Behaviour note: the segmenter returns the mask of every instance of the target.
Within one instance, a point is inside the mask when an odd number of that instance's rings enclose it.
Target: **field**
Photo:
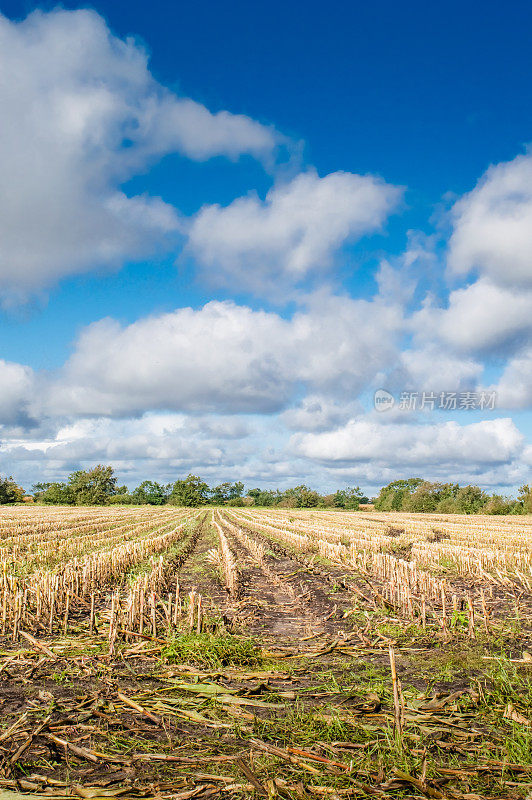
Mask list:
[[[289,509],[137,507],[53,508],[27,507],[0,508],[0,709],[0,789],[50,797],[150,797],[178,799],[241,796],[304,798],[372,797],[445,798],[532,798],[532,518],[523,517],[471,517]]]

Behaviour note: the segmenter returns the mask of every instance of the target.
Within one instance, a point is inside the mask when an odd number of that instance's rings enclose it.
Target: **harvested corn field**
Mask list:
[[[532,791],[532,688],[531,521],[521,517],[473,517],[238,508],[198,509],[146,507],[60,508],[20,507],[0,511],[1,621],[0,696],[2,712],[0,786],[11,791],[56,797],[114,797],[206,798],[217,796],[319,797],[526,798]]]

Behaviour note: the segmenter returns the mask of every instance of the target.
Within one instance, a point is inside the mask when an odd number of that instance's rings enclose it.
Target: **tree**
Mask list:
[[[488,500],[481,510],[482,514],[504,515],[513,513],[514,509],[517,504],[516,501],[498,494],[493,494]]]
[[[413,512],[434,512],[438,508],[440,504],[450,500],[455,501],[459,488],[458,484],[422,481],[411,494],[403,496],[402,510]]]
[[[358,510],[360,503],[368,503],[368,498],[364,496],[360,487],[356,486],[357,487],[347,487],[346,489],[338,490],[333,497],[333,504],[335,507],[342,508],[349,510]]]
[[[208,500],[209,488],[207,484],[198,476],[190,474],[184,479],[176,481],[173,485],[169,500],[172,505],[191,507],[195,507],[206,504]]]
[[[532,513],[532,487],[526,484],[521,486],[519,490],[518,500],[522,506],[524,513]]]
[[[134,498],[133,495],[126,492],[127,493],[118,493],[114,495],[110,495],[106,501],[107,504],[118,505],[128,505],[137,504],[137,502]]]
[[[213,488],[210,492],[211,496],[210,501],[215,505],[221,505],[225,504],[228,498],[229,494],[229,487],[232,485],[228,482],[225,482]]]
[[[229,496],[228,500],[234,500],[242,497],[244,489],[244,483],[239,481],[233,483],[231,487]]]
[[[70,475],[68,481],[68,485],[74,496],[74,501],[76,505],[102,505],[106,503],[110,497],[117,493],[116,486],[117,480],[113,473],[113,468],[110,466],[98,465],[89,470],[78,470]]]
[[[19,486],[16,483],[12,477],[7,477],[5,478],[0,478],[0,504],[6,504],[18,502],[22,502],[24,495],[24,490]]]
[[[456,499],[451,497],[446,497],[438,502],[436,509],[436,513],[447,514],[458,513],[458,509]]]
[[[49,482],[36,482],[32,487],[32,492],[34,499],[38,502],[42,501],[42,497],[44,494],[52,484]]]
[[[237,482],[233,483],[229,482],[224,482],[210,490],[211,496],[211,502],[216,505],[222,505],[242,497],[244,486],[243,482]]]
[[[132,493],[133,502],[137,504],[164,505],[167,502],[170,494],[171,485],[164,486],[154,481],[144,480]]]
[[[405,480],[396,480],[381,489],[379,494],[375,501],[375,509],[381,511],[398,511],[402,509],[404,500],[417,489],[418,486],[424,482],[422,478],[412,478]]]
[[[283,507],[293,508],[302,507],[314,507],[318,506],[321,500],[321,496],[315,491],[304,485],[300,485],[295,487],[285,490],[282,496],[280,503]]]
[[[478,514],[482,508],[486,503],[488,499],[488,495],[478,486],[469,485],[459,489],[456,496],[456,501],[458,513],[471,514]]]
[[[270,507],[276,504],[280,498],[280,494],[278,490],[262,490],[259,488],[248,490],[248,496],[252,498],[255,506],[259,506]]]
[[[306,508],[312,508],[316,507],[320,504],[321,498],[320,494],[316,491],[308,488],[309,487],[301,487],[301,491],[299,497],[299,507]]]
[[[53,505],[71,505],[75,503],[75,497],[73,492],[70,487],[65,483],[54,482],[43,484],[37,484],[36,487],[42,487],[35,494],[35,498],[40,502]]]

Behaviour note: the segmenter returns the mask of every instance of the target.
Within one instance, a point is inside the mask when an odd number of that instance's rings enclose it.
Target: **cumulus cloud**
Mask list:
[[[106,319],[87,327],[81,334],[74,353],[62,372],[49,387],[45,403],[48,413],[121,415],[153,409],[269,413],[283,409],[302,385],[352,399],[377,373],[388,365],[396,353],[394,341],[402,320],[399,309],[373,301],[319,295],[308,298],[307,306],[287,319],[273,312],[258,311],[230,302],[211,302],[199,309],[183,308],[171,313],[143,319],[124,327],[114,320]]]
[[[463,275],[475,270],[502,285],[530,286],[532,282],[532,154],[516,156],[512,161],[491,166],[473,190],[461,198],[453,207],[452,214],[454,228],[449,245],[448,264],[452,274]]]
[[[172,466],[192,463],[195,459],[200,464],[220,460],[221,452],[212,437],[197,436],[197,430],[192,434],[187,430],[185,417],[165,415],[162,420],[156,415],[147,415],[137,420],[83,419],[59,427],[53,439],[43,442],[38,449],[49,460],[74,461],[109,461],[113,462],[150,459],[173,462]],[[18,458],[29,455],[23,445],[18,453]],[[17,455],[17,450],[11,455]]]
[[[433,345],[428,345],[422,348],[404,350],[400,356],[400,365],[395,371],[393,379],[395,385],[404,390],[443,392],[448,391],[457,391],[474,388],[478,383],[483,371],[483,365],[477,361],[462,357],[457,357],[441,348]]]
[[[440,337],[457,350],[476,351],[492,351],[521,346],[532,333],[532,291],[521,290],[511,287],[504,287],[494,284],[488,279],[482,278],[469,286],[451,292],[447,309],[435,312],[429,311],[433,315],[432,323],[436,322]],[[427,311],[424,315],[425,323],[429,323]]]
[[[36,10],[23,22],[12,22],[0,15],[0,69],[5,77],[0,84],[2,123],[0,127],[0,166],[4,190],[0,199],[0,291],[5,296],[17,296],[47,286],[63,276],[83,272],[94,267],[111,266],[146,255],[181,230],[180,219],[174,208],[157,197],[141,196],[128,197],[119,186],[167,153],[176,152],[200,161],[219,154],[234,159],[245,152],[263,160],[270,158],[280,139],[276,131],[249,118],[224,111],[214,113],[189,98],[179,96],[157,83],[149,72],[146,52],[131,38],[123,40],[112,35],[97,12],[56,10],[47,14]]]
[[[248,485],[290,485],[305,482],[326,491],[354,482],[370,490],[402,475],[422,474],[429,479],[437,479],[481,482],[484,486],[517,485],[526,479],[531,456],[530,449],[522,446],[523,438],[509,420],[495,420],[495,424],[477,423],[459,428],[458,424],[430,426],[383,424],[369,417],[360,417],[329,434],[297,434],[287,449],[281,416],[248,419],[246,426],[237,430],[239,419],[222,415],[194,415],[155,412],[133,419],[83,418],[55,423],[55,428],[38,438],[17,439],[14,435],[4,441],[0,457],[0,470],[14,472],[23,485],[30,486],[33,480],[60,480],[72,470],[99,462],[112,463],[123,481],[133,487],[147,476],[168,483],[190,471],[198,472],[212,484],[229,479],[241,479]]]
[[[260,455],[264,447],[263,424],[260,420],[247,421],[222,415],[190,415],[175,413],[149,412],[137,418],[113,419],[103,417],[57,420],[31,436],[19,437],[13,431],[4,439],[0,457],[0,470],[15,472],[19,480],[29,487],[34,480],[59,480],[74,469],[88,467],[99,462],[112,464],[122,480],[132,487],[147,478],[168,482],[175,481],[177,477],[192,471],[215,483],[223,480],[248,479],[256,467],[250,466]],[[268,425],[270,437],[272,426]]]
[[[460,426],[456,421],[420,425],[410,424],[382,424],[372,419],[360,417],[349,421],[346,425],[331,432],[296,434],[291,441],[296,454],[324,463],[333,462],[364,462],[373,461],[383,465],[389,465],[398,470],[402,468],[447,467],[466,464],[478,464],[484,467],[508,463],[522,453],[524,437],[510,418],[499,418]]]
[[[214,282],[255,290],[279,290],[287,284],[296,284],[315,271],[322,272],[332,264],[336,252],[347,242],[381,229],[388,216],[397,207],[403,191],[373,176],[338,172],[320,178],[315,171],[309,170],[288,182],[275,185],[262,201],[255,195],[239,198],[227,206],[213,205],[202,207],[189,228],[188,250]]]
[[[0,425],[10,425],[27,424],[30,420],[30,407],[35,389],[35,376],[33,371],[30,367],[0,359]]]
[[[116,320],[105,319],[88,327],[81,335],[74,354],[66,366],[63,376],[52,388],[50,404],[53,411],[63,413],[126,414],[156,408],[200,410],[229,410],[233,412],[272,411],[283,405],[290,396],[290,381],[282,364],[286,348],[291,346],[290,323],[276,315],[226,303],[212,302],[197,311],[187,307],[165,315],[143,319],[123,328]]]
[[[429,297],[421,309],[413,313],[407,321],[407,327],[413,334],[412,346],[402,351],[399,364],[393,373],[394,385],[402,384],[402,388],[446,390],[475,389],[481,383],[485,362],[489,357],[504,358],[515,356],[528,347],[532,336],[532,292],[494,284],[490,279],[480,278],[469,286],[452,291],[444,308]]]
[[[497,392],[497,405],[501,407],[519,409],[530,409],[532,405],[532,346],[529,346],[508,361],[497,384],[489,388]]]
[[[427,278],[438,271],[439,261],[436,251],[437,239],[434,235],[430,236],[421,231],[413,229],[407,231],[407,241],[405,250],[398,256],[388,256],[380,262],[375,278],[379,288],[379,295],[384,299],[399,302],[406,306],[413,300],[420,278]]]
[[[361,411],[361,405],[357,402],[341,401],[329,396],[323,396],[316,394],[310,394],[302,399],[299,403],[283,412],[280,418],[287,428],[299,431],[316,431],[327,430],[345,422],[356,411]]]

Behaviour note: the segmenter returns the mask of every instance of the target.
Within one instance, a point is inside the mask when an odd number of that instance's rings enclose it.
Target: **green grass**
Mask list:
[[[377,632],[386,637],[393,640],[398,644],[405,644],[414,641],[419,645],[430,640],[430,633],[414,623],[408,624],[404,624],[389,622],[386,622],[376,625]]]
[[[253,640],[227,634],[223,635],[204,633],[198,634],[189,633],[175,636],[162,651],[162,659],[168,663],[186,663],[209,668],[217,668],[227,666],[260,666],[264,663],[261,650]]]
[[[286,713],[276,719],[274,724],[255,723],[255,734],[267,741],[281,746],[292,745],[307,747],[319,742],[347,741],[352,742],[363,742],[366,737],[363,727],[350,725],[339,718],[334,718],[334,710],[324,705],[314,711],[307,711],[297,701],[291,709],[287,705]],[[323,718],[322,713],[328,716]]]
[[[459,567],[456,561],[452,558],[446,555],[442,555],[438,558],[436,566],[430,571],[434,571],[436,573],[443,573],[449,575],[455,575],[459,574]]]
[[[510,763],[525,764],[532,764],[532,733],[521,725],[515,723],[511,725],[511,730],[507,735],[504,742],[503,755]]]
[[[530,667],[518,669],[517,665],[510,660],[502,653],[496,660],[489,662],[485,672],[486,695],[487,701],[492,705],[512,702],[527,710],[532,712],[532,672]]]

